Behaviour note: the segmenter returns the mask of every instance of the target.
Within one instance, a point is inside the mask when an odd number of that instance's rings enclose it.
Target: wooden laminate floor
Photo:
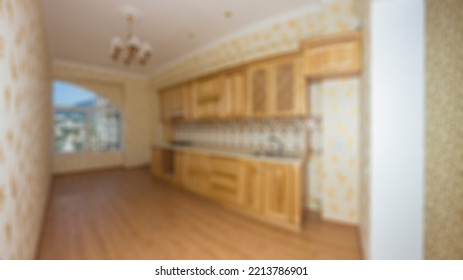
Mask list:
[[[357,259],[361,257],[356,227],[342,225],[320,221],[314,215],[306,217],[303,231],[299,234],[265,224],[226,209],[212,202],[179,189],[167,186],[151,178],[147,169],[126,171],[121,169],[55,177],[45,221],[42,238],[38,254],[38,259]]]

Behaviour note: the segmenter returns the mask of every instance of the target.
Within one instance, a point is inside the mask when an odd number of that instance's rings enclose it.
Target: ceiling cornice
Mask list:
[[[74,68],[84,69],[103,74],[118,76],[124,78],[128,78],[146,80],[150,79],[148,74],[141,74],[135,73],[128,71],[119,70],[115,69],[92,64],[84,63],[61,59],[53,59],[52,62],[53,67],[57,66],[57,67],[61,66],[65,67]]]

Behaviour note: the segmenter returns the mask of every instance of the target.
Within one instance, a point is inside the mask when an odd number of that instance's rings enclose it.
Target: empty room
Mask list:
[[[195,0],[97,0],[0,0],[0,260],[264,260],[463,259],[463,138],[462,48],[463,0],[263,0],[239,1]]]

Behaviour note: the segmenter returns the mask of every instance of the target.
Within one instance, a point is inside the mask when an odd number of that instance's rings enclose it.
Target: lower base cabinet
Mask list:
[[[200,154],[192,153],[188,153],[184,152],[183,169],[181,172],[183,176],[182,177],[182,186],[191,191],[199,194],[207,196],[210,190],[209,178],[210,174],[210,164],[208,156]]]
[[[263,165],[256,161],[241,161],[241,179],[240,185],[242,190],[241,194],[242,193],[240,201],[243,208],[251,212],[259,213],[263,213],[263,209],[264,197],[262,196],[263,182]]]
[[[239,205],[242,188],[240,186],[240,162],[237,160],[228,158],[220,157],[210,157],[209,161],[211,165],[211,173],[209,178],[210,186],[210,197],[213,199],[225,204]]]
[[[258,219],[279,226],[295,230],[300,229],[302,209],[302,183],[300,179],[302,174],[302,165],[278,163],[271,163],[255,160],[244,160],[227,157],[222,157],[193,152],[180,151],[175,154],[176,178],[177,185],[202,196],[207,197],[221,204]],[[153,153],[152,169],[156,169],[160,165],[156,162],[160,157]],[[152,174],[157,177],[157,171]]]
[[[301,183],[297,181],[298,173],[294,166],[278,164],[265,164],[264,171],[264,180],[265,190],[263,191],[264,195],[264,211],[265,215],[274,220],[286,223],[299,223],[301,219],[298,219],[297,211],[300,206],[297,202],[300,196],[298,193],[299,191],[297,185]]]

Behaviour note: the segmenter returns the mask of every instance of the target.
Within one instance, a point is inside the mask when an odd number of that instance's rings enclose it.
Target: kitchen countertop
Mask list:
[[[226,148],[212,147],[196,146],[194,145],[190,146],[186,146],[166,144],[155,144],[151,147],[158,148],[170,149],[180,151],[187,151],[192,152],[201,153],[213,156],[221,156],[247,160],[254,160],[273,163],[279,163],[299,165],[303,163],[303,154],[299,155],[292,154],[288,153],[287,156],[280,157],[276,156],[260,155],[254,155],[255,150],[249,150]]]

